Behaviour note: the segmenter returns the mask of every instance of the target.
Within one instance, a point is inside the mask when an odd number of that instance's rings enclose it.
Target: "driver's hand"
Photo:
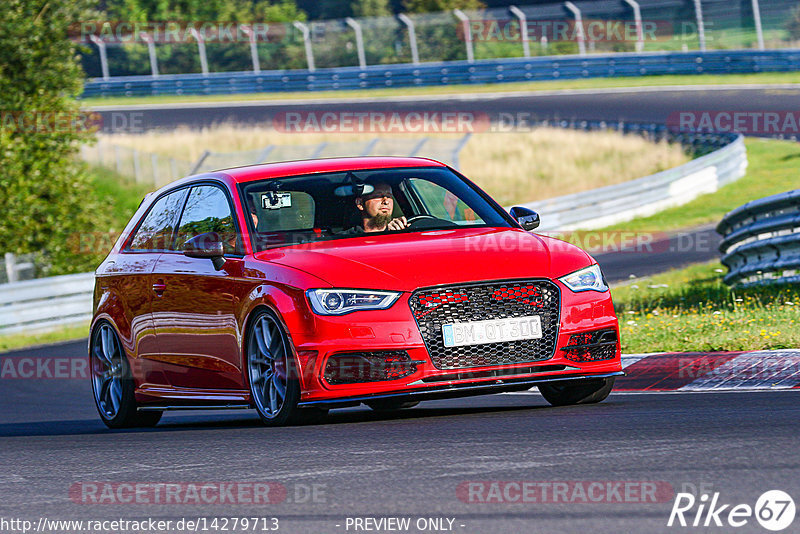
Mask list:
[[[390,230],[401,230],[409,227],[408,223],[405,217],[402,217],[394,219],[388,223],[387,228]]]

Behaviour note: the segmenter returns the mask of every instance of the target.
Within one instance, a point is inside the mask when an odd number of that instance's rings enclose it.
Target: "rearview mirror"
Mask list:
[[[193,258],[206,258],[211,260],[216,270],[220,270],[225,263],[224,252],[224,247],[220,237],[215,231],[201,234],[195,236],[185,242],[182,248],[185,256]]]
[[[540,225],[540,217],[538,213],[528,208],[516,206],[510,209],[510,214],[520,225],[525,231],[530,231],[536,228]]]

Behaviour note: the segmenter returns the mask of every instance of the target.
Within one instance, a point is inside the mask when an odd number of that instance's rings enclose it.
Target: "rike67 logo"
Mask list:
[[[754,519],[764,528],[771,531],[782,531],[791,525],[795,517],[796,511],[795,504],[791,496],[780,490],[771,490],[762,494],[757,500],[754,507],[744,503],[735,505],[720,503],[720,492],[716,492],[710,497],[706,492],[697,499],[692,493],[678,493],[675,498],[667,526],[696,527],[743,527]]]

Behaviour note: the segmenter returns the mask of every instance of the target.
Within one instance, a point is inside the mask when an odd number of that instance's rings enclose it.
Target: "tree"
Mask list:
[[[392,11],[390,5],[389,0],[353,0],[351,6],[354,16],[361,17],[371,17],[392,16]]]
[[[790,19],[787,23],[786,27],[789,33],[791,39],[795,40],[800,39],[800,5],[798,7],[792,10]]]
[[[71,248],[79,234],[92,228],[99,211],[92,205],[90,183],[83,165],[77,158],[79,146],[93,137],[92,131],[81,125],[85,122],[75,98],[82,90],[83,73],[77,62],[76,45],[66,38],[69,25],[85,17],[87,3],[83,0],[3,0],[0,4],[0,108],[3,118],[0,124],[0,202],[4,210],[0,223],[0,252],[39,253],[52,265],[52,273],[85,271],[94,267],[99,257],[78,254]]]
[[[480,0],[403,0],[403,5],[407,11],[411,12],[420,13],[447,11],[451,11],[456,8],[464,10],[476,10],[484,8],[485,4]]]

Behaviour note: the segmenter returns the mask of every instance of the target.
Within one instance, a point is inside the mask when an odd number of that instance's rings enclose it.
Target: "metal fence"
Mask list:
[[[744,286],[764,284],[793,283],[800,283],[800,190],[794,190],[749,202],[727,213],[717,227],[717,232],[723,236],[719,249],[722,255],[721,262],[730,270],[724,279],[726,284]]]
[[[51,277],[0,285],[0,335],[23,332],[34,332],[88,322],[91,316],[94,273],[77,274]]]
[[[201,73],[309,70],[354,66],[359,67],[405,63],[415,65],[438,62],[579,54],[730,49],[770,49],[797,46],[800,34],[796,0],[576,0],[462,12],[458,9],[436,13],[409,13],[396,16],[286,22],[231,22],[228,27],[198,22],[176,22],[180,31],[170,34],[166,25],[153,23],[149,33],[124,33],[111,22],[81,30],[80,39],[88,45],[82,61],[90,77],[101,77]]]
[[[464,84],[479,84],[622,76],[701,74],[737,74],[765,72],[800,71],[800,49],[760,51],[756,50],[658,53],[555,56],[532,58],[517,58],[420,64],[378,65],[365,68],[347,67],[307,70],[195,74],[120,77],[107,80],[91,80],[85,84],[83,97],[137,96],[150,95],[198,95],[298,91],[315,91]]]
[[[418,156],[434,158],[458,169],[460,153],[470,138],[470,133],[458,138],[421,137],[417,138],[401,138],[379,137],[361,141],[343,142],[325,142],[308,145],[270,145],[253,150],[229,152],[216,152],[207,150],[194,162],[168,157],[154,153],[141,151],[102,140],[92,147],[82,146],[81,157],[90,164],[112,169],[122,176],[133,178],[136,182],[159,187],[179,178],[192,174],[243,165],[315,158],[377,155]]]

